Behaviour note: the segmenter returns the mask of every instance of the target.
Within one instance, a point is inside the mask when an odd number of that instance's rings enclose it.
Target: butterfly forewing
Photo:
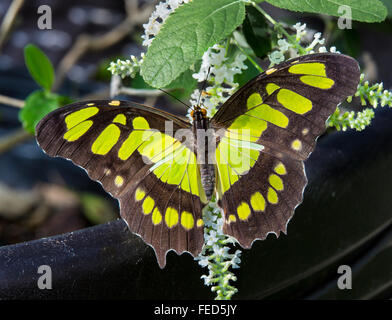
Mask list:
[[[128,225],[131,231],[138,234],[154,248],[161,268],[166,264],[166,252],[171,249],[180,253],[186,250],[196,256],[200,251],[203,243],[202,200],[205,201],[204,191],[199,183],[200,175],[196,162],[196,156],[193,151],[174,137],[175,132],[182,128],[189,128],[189,123],[170,115],[142,105],[114,100],[116,101],[90,101],[73,104],[57,110],[45,117],[37,126],[37,140],[44,151],[52,156],[59,156],[70,159],[76,164],[84,168],[92,179],[99,181],[107,191],[120,201],[121,215]],[[170,121],[172,132],[167,132],[166,121]]]
[[[309,55],[290,60],[268,70],[249,82],[232,96],[219,110],[211,121],[214,128],[226,130],[216,150],[217,186],[221,205],[225,214],[224,232],[236,237],[243,246],[249,247],[255,238],[265,238],[268,233],[272,232],[279,236],[280,231],[286,232],[287,223],[292,216],[295,208],[302,200],[302,193],[307,181],[303,166],[303,162],[314,149],[316,138],[325,131],[325,122],[344,98],[355,93],[359,79],[359,70],[357,62],[353,59],[344,55],[327,53]],[[238,161],[238,157],[244,160]]]

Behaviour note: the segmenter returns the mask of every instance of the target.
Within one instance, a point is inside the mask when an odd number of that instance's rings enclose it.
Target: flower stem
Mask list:
[[[264,71],[250,55],[244,50],[243,49],[235,39],[232,39],[232,40],[237,47],[247,58],[254,66],[260,73],[264,72]]]
[[[294,36],[289,34],[280,23],[279,23],[275,20],[266,12],[259,6],[254,2],[251,2],[252,6],[256,8],[274,27],[278,32],[279,33],[285,36],[290,43],[297,49],[301,55],[307,54],[307,50],[303,47],[296,41]]]

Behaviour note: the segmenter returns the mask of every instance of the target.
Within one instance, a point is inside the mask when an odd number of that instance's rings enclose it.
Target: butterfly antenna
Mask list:
[[[203,93],[204,89],[205,90],[209,74],[210,74],[211,67],[209,67],[206,77],[203,83],[201,91],[199,96],[197,105],[201,104],[200,103],[201,97]]]
[[[191,106],[190,106],[185,103],[173,95],[166,91],[162,89],[158,89],[161,91],[173,98],[179,102],[184,105],[189,109],[193,107]]]

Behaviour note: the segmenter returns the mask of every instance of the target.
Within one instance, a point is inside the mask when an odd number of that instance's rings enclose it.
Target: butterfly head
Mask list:
[[[208,118],[207,117],[207,111],[206,109],[199,106],[196,106],[191,112],[191,116],[193,120],[202,119]]]

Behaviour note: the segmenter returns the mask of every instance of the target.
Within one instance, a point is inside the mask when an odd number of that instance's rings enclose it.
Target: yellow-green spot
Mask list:
[[[266,90],[268,94],[269,95],[270,95],[275,91],[281,88],[277,85],[273,83],[268,83],[266,86]]]
[[[189,230],[193,228],[194,226],[194,220],[193,216],[190,212],[184,211],[183,211],[181,215],[181,224],[185,229]]]
[[[145,130],[146,130],[150,129],[149,125],[147,121],[144,117],[135,117],[132,122],[133,126],[134,129]]]
[[[267,199],[269,203],[274,204],[278,203],[278,197],[276,191],[270,187],[269,188],[267,194]]]
[[[149,196],[147,196],[144,200],[142,206],[143,214],[147,215],[150,214],[155,205],[155,203],[154,199]]]
[[[280,175],[285,175],[287,173],[286,168],[283,163],[279,162],[281,163],[279,163],[275,166],[274,171]]]
[[[118,123],[124,125],[126,125],[126,118],[124,114],[119,114],[113,119],[113,123]]]
[[[335,81],[329,78],[318,76],[303,76],[299,78],[303,83],[308,85],[322,89],[329,89],[334,85]]]
[[[239,175],[244,174],[252,168],[256,162],[263,147],[262,145],[247,141],[242,141],[226,138],[228,137],[223,137],[215,151],[216,162],[219,174],[219,191],[223,193],[227,191],[239,178]],[[243,134],[242,137],[246,137]]]
[[[247,108],[249,109],[259,105],[263,102],[261,97],[259,93],[252,93],[247,100]]]
[[[160,212],[156,206],[154,210],[153,209],[152,218],[152,222],[154,225],[158,225],[162,220],[162,216]]]
[[[266,73],[268,75],[269,75],[275,72],[276,71],[278,70],[275,68],[271,68],[267,70]]]
[[[251,212],[250,208],[248,204],[244,202],[242,202],[237,208],[237,213],[238,217],[242,220],[247,220]]]
[[[93,124],[93,121],[89,120],[83,122],[78,124],[79,125],[74,126],[63,135],[64,139],[70,142],[75,141],[85,134]]]
[[[120,105],[120,101],[118,100],[114,100],[110,102],[109,101],[109,105],[114,106],[119,106]]]
[[[198,226],[196,227],[200,227],[204,226],[204,221],[203,220],[199,218],[197,221],[196,225]]]
[[[140,201],[145,197],[145,193],[141,188],[137,188],[137,189],[135,193],[135,199],[136,201]]]
[[[279,191],[283,190],[283,188],[284,188],[282,179],[278,176],[274,174],[271,174],[269,178],[269,182],[272,187]]]
[[[123,185],[124,181],[123,177],[118,175],[115,178],[114,182],[117,187],[121,187]]]
[[[257,141],[263,132],[263,131],[267,129],[267,124],[264,120],[256,118],[246,115],[242,115],[237,117],[233,123],[228,127],[230,133],[242,135],[244,137],[244,140],[253,141]],[[246,136],[249,138],[245,138]]]
[[[122,144],[118,152],[118,155],[121,160],[127,160],[140,145],[150,137],[153,132],[147,131],[132,131],[128,137]]]
[[[302,144],[300,140],[296,139],[292,142],[292,144],[291,145],[293,149],[297,151],[301,150],[302,146]]]
[[[232,215],[229,215],[228,221],[231,222],[236,222],[237,219],[236,219],[235,215],[231,214]]]
[[[291,66],[288,70],[289,72],[295,74],[316,75],[325,77],[326,75],[325,65],[322,63],[301,63]]]
[[[295,92],[287,89],[280,89],[277,95],[277,99],[279,103],[280,103],[286,108],[298,114],[303,114],[311,110],[312,108],[312,101]]]
[[[96,107],[89,107],[74,112],[70,114],[65,117],[65,122],[68,130],[72,128],[82,122],[98,113],[99,109]]]
[[[289,120],[287,116],[280,111],[273,108],[266,104],[263,104],[245,113],[248,115],[259,118],[271,123],[280,127],[285,128],[288,126]]]
[[[255,192],[251,197],[251,205],[254,211],[264,211],[265,209],[265,200],[261,193],[259,192]]]
[[[185,191],[189,192],[197,196],[199,196],[200,200],[204,203],[208,202],[206,197],[205,192],[201,184],[201,179],[195,154],[189,150],[189,161],[187,160],[187,171],[181,183],[181,189]],[[186,163],[181,165],[185,167]]]
[[[115,124],[111,124],[105,128],[94,142],[92,145],[91,150],[94,154],[105,155],[107,154],[118,141],[121,132],[119,128]]]
[[[178,212],[177,210],[171,207],[166,208],[165,219],[166,225],[170,228],[171,228],[177,224],[179,219]]]

